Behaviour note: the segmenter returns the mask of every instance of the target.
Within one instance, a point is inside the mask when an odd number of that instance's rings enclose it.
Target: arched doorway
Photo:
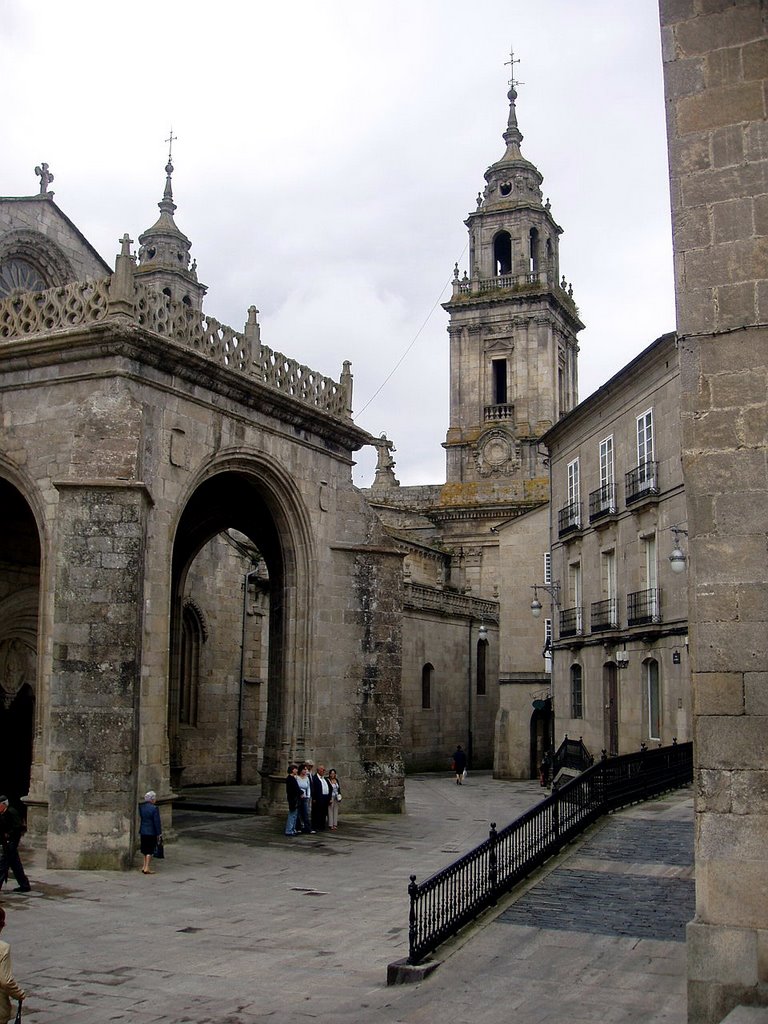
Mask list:
[[[253,783],[282,769],[290,756],[301,754],[306,735],[307,702],[306,679],[297,679],[291,651],[306,615],[302,611],[302,596],[308,593],[308,541],[298,504],[254,469],[242,468],[218,472],[202,482],[190,497],[179,520],[173,550],[168,729],[172,785]]]
[[[21,492],[7,480],[0,478],[0,507],[3,511],[0,539],[0,790],[17,803],[29,793],[35,736],[35,709],[37,694],[38,619],[41,563],[41,548],[38,527],[31,508]]]
[[[554,717],[551,697],[547,697],[533,700],[534,709],[530,722],[530,779],[539,777],[541,764],[544,757],[548,752],[553,752],[554,738]]]

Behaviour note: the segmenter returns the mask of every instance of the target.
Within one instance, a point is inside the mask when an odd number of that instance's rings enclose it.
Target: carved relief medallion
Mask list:
[[[488,431],[478,440],[475,450],[475,459],[478,471],[482,476],[501,475],[512,475],[520,465],[520,457],[517,443],[513,437],[505,430],[497,428]]]

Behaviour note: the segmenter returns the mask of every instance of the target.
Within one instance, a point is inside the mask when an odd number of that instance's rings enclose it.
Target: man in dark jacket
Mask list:
[[[325,776],[325,766],[320,764],[310,778],[311,786],[312,804],[311,817],[313,830],[322,831],[326,829],[329,803],[331,794],[331,788]]]
[[[456,777],[456,785],[462,785],[467,762],[467,756],[460,743],[452,755],[453,767]]]
[[[300,792],[296,777],[298,773],[298,765],[293,763],[288,766],[288,772],[286,778],[286,794],[289,810],[284,831],[285,836],[293,836],[301,834],[297,829],[298,807]]]
[[[0,889],[7,878],[9,869],[12,870],[18,885],[14,892],[29,892],[31,888],[29,881],[24,871],[18,852],[18,846],[25,829],[21,817],[14,807],[10,806],[8,798],[3,795],[0,799],[0,842],[2,846],[2,852],[0,856]]]

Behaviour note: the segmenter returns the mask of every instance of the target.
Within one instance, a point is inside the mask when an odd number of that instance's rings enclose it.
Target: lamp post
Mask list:
[[[672,552],[669,556],[670,567],[673,572],[678,574],[685,571],[687,562],[686,556],[680,545],[679,539],[680,535],[688,537],[688,531],[677,525],[670,526],[670,528],[674,534],[674,548]]]
[[[542,604],[538,596],[538,590],[540,589],[546,592],[550,597],[555,606],[559,608],[560,604],[560,584],[558,580],[550,584],[537,584],[531,585],[531,589],[534,589],[534,597],[530,606],[532,616],[537,619],[541,616],[542,610]]]

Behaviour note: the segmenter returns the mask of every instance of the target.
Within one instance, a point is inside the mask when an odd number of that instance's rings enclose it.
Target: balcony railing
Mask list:
[[[560,538],[568,534],[582,530],[581,502],[572,502],[559,510],[558,515],[558,531]]]
[[[657,588],[632,593],[627,595],[627,617],[628,627],[661,622],[661,591]]]
[[[504,420],[514,420],[514,404],[503,403],[486,406],[484,408],[484,419],[486,422]]]
[[[617,601],[614,597],[609,599],[591,603],[590,623],[592,632],[611,630],[619,628]]]
[[[639,464],[636,468],[625,474],[625,501],[628,506],[649,497],[653,497],[659,494],[658,461],[647,461]]]
[[[578,635],[582,634],[582,607],[573,607],[561,610],[560,615],[560,629],[559,634],[561,638]]]
[[[589,494],[589,520],[591,524],[607,518],[616,514],[618,510],[617,504],[616,485],[613,483],[603,485]]]

